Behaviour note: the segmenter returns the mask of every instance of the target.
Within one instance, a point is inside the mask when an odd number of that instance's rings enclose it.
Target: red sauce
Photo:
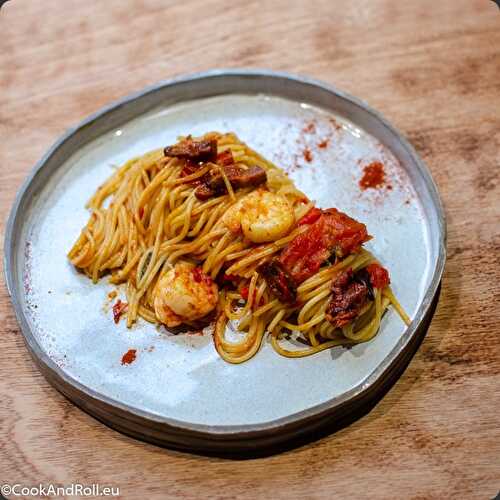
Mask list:
[[[309,148],[305,148],[307,149],[304,149],[303,154],[304,159],[308,162],[310,162],[314,159],[313,158],[312,154]]]
[[[330,140],[326,139],[317,144],[318,148],[319,148],[323,149],[327,147],[329,143],[329,141]]]
[[[383,186],[385,182],[385,175],[384,166],[381,162],[375,161],[364,167],[364,173],[362,178],[359,182],[360,187],[364,190],[370,188],[375,188]]]
[[[136,357],[136,349],[129,349],[122,357],[121,364],[123,365],[128,364],[126,365],[130,364],[135,361]]]
[[[201,267],[196,267],[192,270],[194,281],[198,283],[204,282],[208,285],[212,285],[212,280],[210,276],[209,276],[205,273],[204,272]]]
[[[373,287],[381,289],[388,285],[389,285],[390,281],[389,274],[387,270],[377,263],[373,263],[365,267],[370,276],[370,281]]]
[[[316,127],[314,122],[310,122],[303,128],[303,132],[312,134],[316,132]]]
[[[202,279],[202,269],[199,267],[195,267],[192,272],[193,274],[194,280],[199,283]]]
[[[121,317],[125,312],[128,306],[127,302],[123,302],[119,299],[113,306],[113,316],[115,324],[118,324]]]

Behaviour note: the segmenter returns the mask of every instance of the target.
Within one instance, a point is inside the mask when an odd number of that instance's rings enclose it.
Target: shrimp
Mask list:
[[[295,220],[293,209],[285,196],[265,190],[260,189],[252,192],[242,198],[227,211],[222,218],[222,224],[235,234],[242,231],[245,238],[254,243],[261,243],[275,241],[281,238],[287,234],[294,224]]]
[[[200,268],[186,262],[179,262],[159,279],[154,292],[154,307],[157,318],[168,327],[175,327],[185,322],[199,319],[205,316],[216,307],[218,299],[218,286]]]

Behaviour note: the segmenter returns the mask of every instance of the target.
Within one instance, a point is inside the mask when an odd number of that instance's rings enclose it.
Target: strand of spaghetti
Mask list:
[[[127,242],[127,250],[128,248],[127,258],[130,259],[138,248],[138,231],[136,225],[134,224],[133,215],[129,209],[127,212],[128,235]]]
[[[103,265],[103,269],[113,269],[121,266],[126,257],[126,253],[127,251],[126,247],[122,247],[120,253],[112,255],[108,261]]]
[[[175,165],[177,161],[173,157],[164,167],[160,173],[156,175],[149,185],[145,188],[140,197],[138,203],[137,209],[140,210],[152,195],[156,189],[161,187],[162,183],[165,181],[168,176],[176,174],[180,171],[180,166]]]
[[[174,237],[164,243],[168,245],[182,241],[185,239],[189,231],[191,214],[192,208],[195,202],[195,198],[193,194],[186,202],[186,210],[182,229],[180,233]]]
[[[143,252],[137,267],[135,280],[136,286],[140,283],[142,279],[152,257],[152,253],[153,249],[150,247],[144,252]]]
[[[144,306],[140,305],[139,304],[138,313],[142,318],[151,323],[155,323],[157,320],[156,321],[156,316],[154,312]]]
[[[93,263],[91,267],[92,282],[97,283],[99,277],[99,273],[100,265],[106,256],[109,250],[109,246],[111,242],[114,235],[114,227],[116,223],[116,218],[114,217],[114,213],[111,208],[106,211],[105,221],[106,219],[104,240],[97,252]]]
[[[280,302],[276,299],[275,299],[270,302],[260,307],[254,311],[253,316],[257,317],[263,314],[273,308],[280,305]]]
[[[195,173],[170,181],[164,182],[164,185],[168,187],[172,186],[176,186],[180,184],[188,184],[198,179],[203,176],[207,173],[213,168],[213,163],[206,166],[198,169]]]
[[[159,193],[159,198],[153,209],[151,211],[149,219],[148,231],[147,238],[147,242],[148,246],[152,246],[157,239],[158,241],[158,232],[164,233],[165,207],[169,194],[167,190],[163,190],[165,191]]]
[[[207,222],[202,230],[199,235],[200,238],[204,236],[209,233],[212,229],[217,230],[217,229],[222,230],[224,234],[228,230],[224,228],[217,228],[215,225],[223,210],[225,210],[226,206],[225,204],[221,204],[215,208],[212,212]]]
[[[408,326],[411,324],[411,320],[402,307],[399,302],[396,298],[390,286],[388,286],[383,289],[382,293],[388,298],[394,307],[405,324]]]
[[[178,201],[179,203],[167,216],[164,223],[165,227],[165,232],[170,239],[176,234],[176,230],[179,226],[183,226],[188,215],[186,212],[186,208],[192,199],[194,205],[197,201],[193,192],[186,191],[185,193],[177,193],[179,194],[178,198],[174,201],[174,205]],[[170,196],[172,192],[167,190],[166,191]],[[189,217],[192,215],[189,212]]]
[[[146,168],[143,168],[141,171],[141,177],[143,184],[144,182],[144,187],[147,187],[150,183],[151,182]]]
[[[183,198],[193,193],[192,188],[184,185],[180,185],[175,187],[169,191],[169,196],[168,200],[170,212],[173,212],[177,206],[181,203]]]
[[[95,246],[98,243],[97,238],[94,238],[93,233],[95,230],[94,216],[91,216],[90,220],[82,231],[79,237],[68,254],[68,256],[74,265],[78,265],[80,267],[86,267],[81,260],[85,257],[92,259],[95,252]],[[93,239],[95,243],[93,252],[89,254],[90,237]]]
[[[154,278],[166,260],[166,256],[159,256],[159,257],[152,270],[147,274],[145,279],[140,289],[137,289],[137,298],[139,299],[145,293],[146,289]]]
[[[310,321],[299,325],[295,325],[290,323],[286,321],[280,321],[280,325],[293,331],[297,331],[301,332],[306,331],[313,326],[319,323],[325,319],[325,313],[322,313],[312,318]]]
[[[138,194],[137,198],[134,202],[134,218],[140,233],[145,234],[146,230],[146,226],[144,225],[147,221],[151,222],[151,211],[155,206],[149,202],[156,199],[157,195],[162,190],[162,183],[176,177],[179,170],[179,168],[173,168],[170,162],[164,168],[161,174],[157,174],[144,190]]]
[[[135,207],[139,201],[140,195],[144,189],[143,182],[144,182],[143,175],[146,169],[143,168],[137,176],[136,174],[134,179],[133,177],[129,182],[131,182],[133,187],[131,193],[129,200],[129,205],[132,210]]]
[[[242,353],[246,351],[253,343],[255,339],[255,324],[254,327],[249,329],[249,330],[244,336],[242,340],[238,342],[230,342],[225,339],[225,328],[221,331],[217,332],[217,327],[215,333],[218,337],[217,341],[221,348],[228,353]],[[227,325],[227,322],[224,318],[223,320]]]
[[[258,282],[258,276],[257,278],[256,287],[258,285],[257,289],[255,293],[254,308],[257,306],[257,307],[261,304],[261,300],[264,300],[264,297],[263,297],[267,287],[267,284],[265,280],[262,280],[260,284],[259,285]]]
[[[284,309],[280,309],[276,314],[272,320],[267,328],[267,331],[272,332],[275,328],[280,322],[286,314],[286,310]]]
[[[128,221],[128,215],[126,207],[123,204],[119,212],[119,226],[121,235],[120,240],[120,244],[125,246],[127,245],[128,227],[129,222]]]
[[[218,206],[219,205],[223,202],[227,200],[228,196],[227,195],[223,195],[200,204],[200,205],[193,210],[193,215],[198,215],[198,214],[203,212],[214,206]]]
[[[146,268],[137,282],[137,288],[141,289],[146,279],[145,277],[151,272],[155,265],[159,252],[160,248],[160,244],[163,231],[163,226],[164,212],[162,211],[159,222],[157,231],[154,245],[151,252],[151,256],[149,260],[148,264]]]
[[[126,293],[128,305],[127,312],[127,327],[130,328],[135,320],[136,319],[133,312],[133,308],[135,301],[135,289],[130,281],[127,281]]]
[[[219,240],[209,253],[207,257],[204,261],[202,268],[204,272],[208,274],[211,268],[212,262],[222,250],[225,245],[231,237],[230,233],[225,233]]]
[[[226,302],[224,309],[224,313],[227,317],[229,319],[233,321],[235,321],[240,320],[242,313],[243,309],[240,309],[236,311],[232,311],[232,300],[231,302],[230,300]]]
[[[315,289],[311,290],[307,293],[301,294],[298,295],[298,299],[301,303],[305,303],[309,301],[310,299],[315,297],[317,294],[326,290],[329,292],[331,287],[331,278],[330,281],[326,281]]]
[[[193,242],[182,245],[180,247],[178,250],[170,254],[168,260],[173,263],[181,256],[186,254],[193,253],[212,239],[216,238],[224,234],[226,232],[223,230],[217,230],[219,231],[214,231]]]
[[[276,337],[273,331],[273,335],[271,337],[271,343],[276,352],[286,357],[295,358],[309,356],[330,348],[341,345],[348,345],[354,343],[348,339],[338,339],[332,340],[325,342],[313,347],[303,350],[292,351],[285,349],[280,346]]]
[[[117,284],[123,282],[128,276],[141,257],[141,254],[138,252],[136,252],[133,257],[129,260],[124,268],[118,271],[118,273],[110,279],[110,283]]]
[[[91,231],[87,226],[84,230],[84,234],[87,240],[88,247],[88,251],[86,252],[89,258],[91,258],[95,253],[96,243]],[[85,264],[82,260],[79,264],[85,267],[86,267]]]
[[[328,289],[324,290],[316,295],[303,305],[298,315],[297,320],[299,325],[306,322],[305,318],[308,312],[319,302],[330,295],[331,291],[330,293],[329,287]]]
[[[84,265],[88,262],[84,258],[90,259],[88,258],[93,256],[90,253],[90,245],[88,242],[78,248],[78,252],[75,256],[71,258],[71,262],[76,266],[81,267],[87,267]]]
[[[315,325],[315,326],[311,328],[307,333],[306,331],[308,342],[309,340],[310,345],[314,347],[319,345],[319,342],[316,336],[317,327],[322,325]]]
[[[117,189],[119,182],[125,175],[130,168],[139,161],[138,157],[129,160],[118,170],[103,184],[98,188],[96,192],[89,200],[86,205],[87,208],[95,209],[101,207],[104,200],[113,193]]]
[[[201,213],[201,214],[197,219],[197,220],[193,228],[189,231],[187,236],[190,238],[197,236],[200,231],[207,220],[208,214],[207,216],[208,211],[205,211]],[[193,218],[194,211],[193,209],[192,216]]]
[[[129,193],[131,188],[129,185],[125,184],[117,191],[117,197],[116,204],[112,204],[108,210],[111,210],[111,223],[108,230],[102,247],[97,251],[96,260],[92,274],[93,283],[97,283],[99,276],[101,263],[105,260],[109,252],[109,246],[113,238],[113,233],[117,224],[118,208],[123,202]]]
[[[234,364],[238,364],[243,362],[253,357],[260,347],[262,340],[264,332],[263,324],[262,326],[260,322],[257,325],[256,338],[248,352],[240,356],[232,356],[227,354],[222,348],[221,343],[216,341],[219,339],[219,335],[214,335],[215,347],[221,357],[227,361]],[[220,331],[221,329],[225,328],[225,319],[222,315],[222,321],[220,322],[218,321],[216,325],[216,331]]]
[[[211,277],[214,280],[221,269],[224,264],[227,255],[233,251],[241,248],[245,246],[243,242],[238,241],[229,245],[222,251],[221,251],[219,255],[216,255],[212,264]]]
[[[228,354],[234,355],[237,354],[241,355],[248,351],[255,342],[255,335],[256,329],[254,325],[249,328],[248,332],[245,332],[241,341],[235,342],[231,342],[227,341],[224,332],[219,342],[222,349]]]
[[[229,261],[237,259],[246,255],[251,252],[252,252],[253,249],[251,248],[246,248],[246,249],[236,252],[230,254],[226,256],[226,261]]]
[[[224,170],[220,167],[218,167],[218,169],[223,180],[227,191],[231,200],[235,202],[235,196],[234,191],[230,182]]]
[[[301,226],[293,231],[287,236],[273,243],[266,245],[263,250],[254,252],[253,254],[248,257],[242,259],[234,264],[227,270],[227,274],[235,274],[240,269],[245,267],[255,261],[267,256],[271,255],[277,251],[307,229],[305,226]]]
[[[355,272],[362,268],[367,266],[369,264],[375,260],[373,256],[367,252],[367,255],[363,255],[357,258],[354,262],[352,266],[352,271]]]

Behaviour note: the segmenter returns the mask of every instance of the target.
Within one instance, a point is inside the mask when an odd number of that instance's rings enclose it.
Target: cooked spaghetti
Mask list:
[[[334,208],[321,210],[299,191],[283,171],[244,144],[232,133],[223,134],[212,132],[198,138],[181,137],[175,145],[129,160],[100,187],[87,204],[92,215],[69,253],[69,260],[96,282],[106,273],[112,284],[126,283],[127,304],[118,302],[119,315],[125,312],[129,328],[140,318],[172,328],[184,325],[195,327],[214,322],[214,344],[222,358],[231,363],[245,362],[257,352],[267,334],[275,351],[287,357],[306,356],[337,345],[353,344],[370,340],[378,332],[382,315],[391,303],[406,324],[409,319],[392,293],[387,272],[362,245],[370,239],[365,226]],[[283,342],[290,338],[304,345],[303,349],[286,349]],[[228,327],[236,333],[236,339],[226,339]]]

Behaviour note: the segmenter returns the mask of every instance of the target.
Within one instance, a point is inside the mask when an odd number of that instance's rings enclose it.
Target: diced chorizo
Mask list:
[[[234,164],[221,167],[225,174],[233,189],[237,189],[247,187],[254,187],[266,182],[267,176],[265,170],[258,166],[253,166],[247,167],[241,164]],[[215,171],[204,179],[204,184],[198,187],[195,194],[199,199],[206,199],[218,194],[222,194],[227,190],[221,172]]]
[[[174,157],[199,162],[215,161],[217,157],[217,141],[214,139],[197,141],[190,138],[187,138],[176,144],[164,148],[164,155],[167,157]]]

